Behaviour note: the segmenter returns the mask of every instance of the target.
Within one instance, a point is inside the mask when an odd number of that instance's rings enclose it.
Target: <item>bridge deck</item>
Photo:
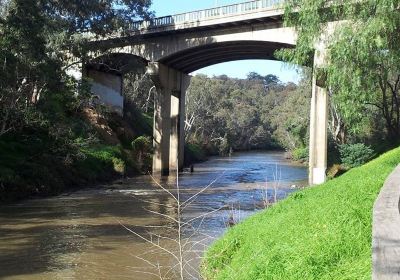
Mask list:
[[[182,29],[199,28],[204,27],[206,28],[215,25],[221,25],[238,24],[241,22],[262,22],[266,19],[273,20],[281,20],[283,13],[282,5],[285,0],[257,0],[208,9],[161,17],[145,21],[140,21],[133,23],[129,30],[131,33],[144,34],[177,31]]]

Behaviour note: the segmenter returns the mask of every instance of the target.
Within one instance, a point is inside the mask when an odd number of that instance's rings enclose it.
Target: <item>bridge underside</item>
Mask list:
[[[153,34],[147,39],[141,36],[126,41],[122,40],[121,47],[110,47],[110,52],[115,52],[107,57],[111,60],[105,67],[102,60],[96,62],[89,68],[96,71],[88,74],[94,78],[94,85],[101,84],[92,91],[105,91],[114,95],[118,94],[122,97],[122,80],[112,76],[120,76],[133,69],[147,69],[146,73],[151,76],[156,88],[154,115],[154,128],[153,137],[154,143],[153,174],[167,175],[171,171],[181,169],[183,165],[184,151],[184,131],[185,97],[190,80],[189,73],[208,66],[224,62],[249,59],[260,59],[275,60],[274,54],[276,50],[293,47],[296,35],[292,29],[286,28],[277,23],[256,23],[258,24],[239,27],[231,27],[207,33],[203,31],[197,33],[192,31],[176,33],[169,37],[162,33],[159,38]],[[326,91],[318,82],[314,74],[310,117],[311,121],[310,140],[310,180],[310,184],[318,184],[324,182],[327,163],[327,105],[328,101]],[[315,52],[314,68],[323,67],[324,57]],[[118,91],[118,80],[121,84],[119,93]],[[102,76],[97,72],[106,72]]]
[[[288,48],[292,47],[291,45],[273,42],[257,41],[231,41],[233,42],[212,43],[205,46],[201,46],[188,49],[160,59],[159,62],[170,67],[185,73],[190,73],[205,67],[220,63],[232,61],[254,59],[259,59],[274,60],[276,59],[274,55],[275,51],[284,48]]]

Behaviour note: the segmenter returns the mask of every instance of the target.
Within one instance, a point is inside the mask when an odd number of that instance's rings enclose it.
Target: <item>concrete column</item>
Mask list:
[[[180,102],[179,123],[179,170],[183,169],[184,162],[185,140],[185,130],[186,109],[185,111],[186,103],[186,93],[191,81],[191,76],[189,75],[182,74]]]
[[[156,87],[154,118],[154,129],[153,136],[154,138],[153,175],[169,175],[169,171],[175,171],[183,167],[184,139],[184,121],[185,99],[185,93],[190,81],[189,76],[183,73],[159,63],[150,63],[148,71]]]
[[[185,101],[186,91],[189,86],[190,80],[190,76],[186,75],[186,74],[175,71],[174,76],[175,85],[177,86],[176,89],[172,90],[171,103],[171,126],[170,149],[170,171],[182,170],[184,161],[184,144],[185,138],[184,132],[185,110]]]
[[[170,127],[171,97],[171,93],[169,87],[169,77],[168,68],[161,64],[155,63],[151,63],[148,67],[147,74],[148,72],[155,85],[156,89],[154,99],[153,147],[154,149],[153,162],[153,175],[168,175],[169,169]]]
[[[309,165],[309,185],[323,184],[326,180],[327,158],[327,145],[328,117],[328,94],[325,85],[326,77],[323,72],[322,68],[325,62],[325,50],[319,50],[315,52],[314,63],[314,68],[313,79],[310,121]]]

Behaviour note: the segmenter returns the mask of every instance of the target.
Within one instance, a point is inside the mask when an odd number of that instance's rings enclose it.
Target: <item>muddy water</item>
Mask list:
[[[144,176],[111,185],[107,185],[45,199],[37,199],[0,207],[0,279],[52,280],[57,279],[130,279],[145,280],[160,279],[156,274],[160,273],[173,279],[180,268],[175,259],[164,248],[178,256],[179,251],[175,241],[178,236],[177,225],[173,219],[178,219],[175,199],[148,177]],[[196,272],[202,252],[212,241],[223,233],[229,224],[233,224],[264,207],[266,192],[270,201],[283,198],[295,190],[291,185],[304,186],[307,175],[305,167],[292,164],[283,158],[283,153],[271,152],[254,152],[250,153],[239,153],[229,158],[213,158],[206,162],[194,166],[195,173],[184,173],[179,176],[180,201],[185,201],[214,181],[212,185],[201,193],[195,200],[182,211],[182,221],[190,223],[182,228],[182,239],[185,245],[182,255],[185,260],[186,279],[196,279]],[[176,196],[176,178],[163,179],[160,184]],[[156,244],[156,248],[142,239],[152,239]]]

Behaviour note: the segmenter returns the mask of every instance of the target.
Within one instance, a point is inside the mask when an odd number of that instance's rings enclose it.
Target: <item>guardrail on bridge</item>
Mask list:
[[[218,18],[243,14],[252,12],[256,12],[265,10],[273,8],[278,6],[284,3],[284,0],[258,0],[254,1],[251,1],[235,4],[202,10],[189,12],[175,15],[161,17],[150,20],[140,21],[134,22],[131,26],[131,30],[135,30],[135,31],[144,29],[161,27],[176,24],[182,24],[186,22],[193,22],[198,21]]]

